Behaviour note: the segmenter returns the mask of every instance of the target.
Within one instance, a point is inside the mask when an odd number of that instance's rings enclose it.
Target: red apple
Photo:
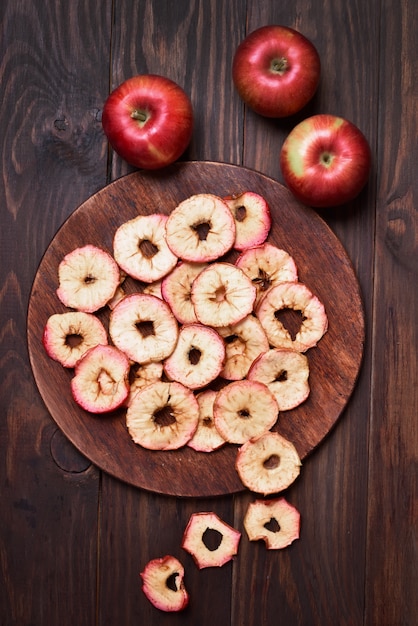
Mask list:
[[[193,110],[189,98],[180,86],[166,77],[150,74],[132,77],[121,84],[110,94],[104,105],[102,117],[103,129],[112,147],[122,158],[135,167],[147,169],[157,169],[170,164],[180,157],[190,142],[193,126]]]
[[[320,75],[320,57],[314,45],[302,34],[288,27],[275,25],[268,25],[257,29],[248,35],[237,48],[233,61],[232,72],[234,83],[239,94],[245,103],[256,112],[261,115],[274,118],[290,116],[301,110],[313,96],[318,86]]]
[[[371,152],[368,142],[360,130],[351,122],[333,115],[321,114],[305,119],[292,130],[283,144],[280,156],[280,166],[285,183],[297,198],[304,203],[313,207],[327,207],[345,204],[357,196],[368,180],[371,166]]]

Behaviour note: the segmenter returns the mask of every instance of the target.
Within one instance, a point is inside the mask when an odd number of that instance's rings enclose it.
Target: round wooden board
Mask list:
[[[98,416],[85,412],[71,399],[70,384],[72,373],[47,357],[42,342],[43,329],[49,315],[66,310],[56,296],[58,266],[64,255],[77,247],[90,243],[112,252],[113,235],[118,226],[137,215],[158,212],[169,213],[182,200],[195,193],[212,193],[223,196],[251,190],[263,195],[270,205],[273,221],[268,241],[289,252],[297,264],[300,282],[304,283],[324,302],[329,322],[329,329],[317,346],[306,353],[309,359],[311,392],[308,400],[295,409],[280,414],[276,429],[294,443],[302,459],[315,449],[335,424],[351,394],[357,379],[362,359],[364,343],[364,315],[358,282],[349,259],[339,240],[316,212],[298,203],[286,188],[265,175],[242,167],[212,162],[184,162],[156,172],[136,172],[115,181],[91,197],[73,212],[57,233],[42,258],[33,284],[28,311],[28,348],[35,380],[46,406],[59,427],[72,443],[99,468],[130,484],[153,492],[186,497],[208,497],[238,492],[244,489],[234,468],[238,446],[227,445],[212,454],[198,453],[187,447],[174,451],[162,452],[148,451],[133,443],[126,429],[124,410],[105,416]],[[109,311],[103,310],[99,315],[106,326]],[[232,252],[227,259],[232,261],[236,258]]]

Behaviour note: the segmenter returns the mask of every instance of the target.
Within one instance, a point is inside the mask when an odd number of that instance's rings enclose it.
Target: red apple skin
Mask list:
[[[321,114],[307,118],[293,128],[284,142],[280,155],[280,166],[285,184],[302,203],[317,208],[326,208],[346,204],[357,196],[365,185],[370,175],[371,163],[371,152],[370,147],[363,133],[351,122],[343,118],[327,114]]]
[[[191,139],[193,128],[193,109],[189,98],[180,86],[166,77],[150,74],[133,76],[123,82],[110,94],[105,102],[102,115],[102,126],[111,146],[122,158],[135,167],[149,170],[164,167],[178,159],[186,149]]]
[[[265,117],[278,118],[290,116],[298,112],[311,100],[319,84],[321,67],[319,54],[313,44],[303,35],[292,28],[276,25],[268,25],[257,29],[248,35],[239,45],[234,56],[232,68],[233,81],[242,100],[257,113]]]

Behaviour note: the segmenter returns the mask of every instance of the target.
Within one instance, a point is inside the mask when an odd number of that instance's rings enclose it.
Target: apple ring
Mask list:
[[[257,500],[249,504],[243,522],[244,527],[250,541],[264,540],[268,550],[282,549],[290,545],[295,540],[299,538],[300,530],[300,512],[284,498],[280,497],[275,499]]]
[[[172,353],[176,344],[178,335],[178,324],[168,305],[161,299],[156,296],[139,293],[135,293],[126,296],[119,301],[111,313],[109,321],[109,333],[113,343],[133,361],[140,364],[161,361]]]
[[[235,220],[227,204],[218,196],[211,194],[196,194],[182,201],[169,215],[166,225],[166,234],[167,244],[175,255],[185,261],[205,263],[216,259],[222,256],[233,247],[236,233]]]
[[[201,512],[192,514],[183,535],[181,547],[191,555],[199,569],[210,567],[221,567],[231,560],[238,552],[238,548],[241,537],[241,533],[237,530],[225,522],[214,512]],[[220,542],[217,547],[213,548],[206,545],[205,540],[205,536],[208,531],[213,531],[218,534],[220,538]]]
[[[60,314],[59,313],[51,315],[48,319],[43,331],[43,344],[49,357],[58,362],[63,366],[67,368],[73,368],[81,357],[91,348],[99,344],[106,345],[108,342],[106,330],[99,318],[92,314],[79,311],[73,311]]]
[[[81,311],[92,313],[105,306],[113,297],[120,283],[120,269],[113,257],[104,250],[88,243],[88,245],[77,248],[65,255],[58,267],[58,275],[59,285],[56,293],[60,301],[67,307]]]
[[[197,323],[186,325],[180,328],[177,343],[172,353],[164,362],[164,372],[170,380],[179,382],[193,390],[204,387],[217,378],[223,366],[225,355],[225,348],[223,340],[215,329]]]
[[[256,289],[247,276],[238,268],[232,264],[224,262],[218,262],[210,265],[197,276],[192,285],[191,298],[197,318],[203,324],[216,327],[222,327],[236,324],[252,312],[256,293]]]
[[[133,278],[147,283],[151,283],[160,279],[172,270],[176,265],[178,260],[166,243],[165,228],[168,217],[162,214],[152,214],[150,215],[140,215],[122,224],[115,232],[113,243],[113,251],[114,257],[120,268]]]
[[[228,384],[219,391],[214,403],[214,419],[216,428],[228,443],[241,444],[261,435],[273,427],[277,420],[279,412],[277,402],[274,396],[263,383],[247,380],[238,380]]]
[[[263,327],[272,346],[276,347],[293,349],[299,352],[305,352],[310,348],[316,346],[328,328],[328,321],[324,306],[316,296],[311,292],[307,286],[301,283],[289,282],[283,282],[269,289],[260,301],[255,312]],[[278,310],[290,309],[301,312],[303,320],[301,326],[294,339],[277,317]]]
[[[278,433],[269,431],[258,438],[248,441],[239,449],[236,460],[236,469],[243,484],[251,491],[265,495],[276,493],[285,489],[294,482],[300,473],[301,461],[294,445]]]
[[[269,349],[269,345],[267,337],[258,319],[252,315],[248,315],[242,320],[236,324],[230,326],[217,328],[217,332],[224,338],[226,355],[225,362],[222,370],[220,376],[228,380],[239,380],[245,378],[253,362],[260,354],[265,352]]]
[[[308,398],[310,391],[308,379],[309,377],[309,364],[306,355],[290,349],[272,348],[255,359],[250,368],[247,376],[248,380],[258,381],[264,383],[275,397],[280,411],[284,411],[292,409],[298,406]]]
[[[186,445],[196,431],[198,424],[199,410],[198,403],[192,391],[180,383],[157,381],[140,390],[135,396],[127,409],[126,422],[129,433],[134,442],[149,450],[174,450]]]
[[[296,282],[298,279],[298,271],[294,259],[286,251],[279,248],[272,244],[265,242],[264,244],[253,247],[243,251],[236,260],[235,265],[241,269],[250,279],[257,289],[256,305],[268,289],[281,282]]]

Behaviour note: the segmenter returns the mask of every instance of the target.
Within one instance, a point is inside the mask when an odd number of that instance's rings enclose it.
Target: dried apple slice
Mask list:
[[[243,484],[251,491],[265,495],[273,494],[282,491],[292,484],[300,474],[301,461],[294,445],[277,432],[268,432],[258,438],[248,441],[239,449],[236,460],[236,469]]]
[[[230,380],[239,380],[246,377],[253,361],[261,354],[265,352],[269,349],[269,345],[267,337],[258,319],[252,315],[248,315],[242,320],[236,324],[216,329],[224,340],[226,353],[224,366],[220,374],[221,377]]]
[[[154,559],[148,562],[143,570],[140,574],[142,581],[142,589],[145,595],[152,604],[157,608],[163,611],[170,612],[182,611],[189,604],[189,596],[184,583],[184,568],[178,559],[170,555],[166,555],[165,557]]]
[[[161,299],[155,296],[141,293],[136,293],[126,296],[116,305],[111,313],[109,321],[109,334],[114,344],[120,349],[125,352],[132,361],[138,363],[157,362],[162,360],[171,354],[176,344],[178,335],[178,324],[168,305]]]
[[[126,405],[129,405],[136,394],[142,389],[152,383],[161,380],[163,372],[163,366],[162,362],[151,362],[143,364],[133,363],[130,368],[129,376],[130,390]]]
[[[184,261],[204,263],[218,259],[231,249],[234,243],[236,230],[234,219],[226,203],[216,195],[203,193],[194,195],[186,199],[173,209],[166,222],[166,242],[174,254]]]
[[[174,450],[186,445],[193,435],[198,425],[199,409],[197,401],[192,391],[180,383],[158,381],[145,387],[135,395],[127,409],[126,416],[126,424],[130,435],[134,442],[149,450]]]
[[[267,238],[271,225],[271,217],[269,205],[265,199],[260,195],[251,191],[246,191],[238,195],[225,197],[224,200],[233,214],[236,228],[236,235],[234,245],[235,250],[242,250],[262,244]]]
[[[84,409],[92,413],[104,413],[112,411],[123,405],[127,398],[129,391],[129,379],[128,381],[130,363],[125,354],[115,347],[110,345],[99,345],[89,349],[77,363],[74,372],[74,376],[71,381],[71,391],[75,401]]]
[[[229,263],[223,262],[218,262],[210,265],[199,274],[193,282],[191,296],[197,318],[203,324],[216,327],[222,327],[236,324],[252,312],[256,291],[255,287],[240,269]]]
[[[248,372],[248,379],[258,381],[266,384],[275,397],[278,404],[279,411],[284,411],[292,409],[298,406],[308,398],[310,392],[309,379],[309,364],[307,356],[299,352],[288,349],[274,348],[267,351],[256,358],[252,364]]]
[[[265,331],[270,343],[273,347],[288,348],[303,352],[315,346],[327,330],[328,326],[328,321],[324,306],[304,283],[284,282],[270,288],[257,305],[256,314]],[[300,312],[302,317],[302,322],[299,330],[293,338],[288,330],[278,318],[278,312],[289,309]]]
[[[66,307],[89,313],[93,313],[106,305],[112,298],[120,283],[120,270],[116,262],[110,254],[95,245],[88,245],[77,248],[65,255],[58,267],[58,274],[59,286],[56,292],[59,299]]]
[[[172,353],[164,362],[164,372],[169,379],[179,382],[191,389],[198,389],[207,385],[217,377],[222,369],[225,357],[225,348],[223,340],[214,329],[200,324],[189,324],[180,328],[177,343]]]
[[[72,312],[59,313],[51,315],[48,319],[44,328],[43,337],[43,344],[49,357],[58,362],[65,367],[69,368],[73,368],[86,351],[99,344],[104,345],[108,343],[107,333],[99,318],[92,314],[79,311],[70,311]]]
[[[163,279],[161,286],[161,292],[164,299],[169,305],[177,320],[182,324],[194,323],[198,321],[194,309],[191,299],[191,292],[193,281],[208,264],[181,262]]]
[[[282,549],[288,546],[300,536],[300,512],[284,498],[280,498],[264,500],[257,500],[249,504],[243,522],[244,527],[250,541],[264,540],[267,549],[272,550]]]
[[[278,416],[278,408],[276,399],[263,383],[247,380],[240,380],[229,383],[218,392],[214,405],[214,419],[216,427],[223,437],[230,443],[241,444],[266,432],[276,423]]]
[[[160,279],[174,268],[178,260],[176,255],[171,251],[166,242],[165,231],[165,226],[168,219],[166,215],[156,213],[149,215],[139,215],[119,226],[115,233],[113,243],[113,252],[116,262],[129,276],[147,283],[151,283]]]
[[[294,260],[289,253],[281,249],[270,243],[266,242],[264,244],[245,250],[241,253],[235,263],[250,279],[256,287],[257,291],[256,300],[256,305],[266,291],[275,285],[281,282],[296,282],[298,278],[297,268]]]
[[[217,392],[211,389],[207,389],[195,395],[199,406],[199,417],[198,426],[192,438],[188,441],[187,445],[196,451],[208,453],[218,449],[223,446],[226,442],[217,429],[214,422],[213,411],[213,407]]]
[[[191,554],[195,562],[199,569],[210,567],[221,567],[229,561],[237,554],[241,533],[223,521],[214,512],[202,512],[192,514],[184,533],[182,541],[182,548]],[[208,547],[210,537],[210,533],[216,536],[219,540],[215,546],[213,544]]]

